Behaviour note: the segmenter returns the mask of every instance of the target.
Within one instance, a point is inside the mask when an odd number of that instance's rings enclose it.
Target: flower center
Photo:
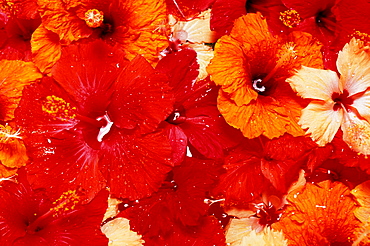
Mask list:
[[[54,95],[50,96],[47,96],[45,100],[42,105],[42,111],[43,111],[52,116],[54,120],[59,119],[57,120],[67,121],[76,118],[76,108],[70,106],[70,103],[68,103],[63,99]]]
[[[296,10],[287,10],[283,12],[280,12],[280,16],[279,18],[283,23],[286,26],[290,28],[292,28],[298,25],[302,20],[299,14]]]
[[[182,123],[186,121],[187,118],[185,114],[185,110],[182,106],[177,108],[169,115],[169,117],[165,120],[171,124],[173,124],[177,125]]]
[[[84,20],[89,27],[94,28],[100,27],[102,25],[104,18],[104,14],[103,12],[96,9],[91,9],[87,11],[86,11]]]
[[[332,99],[334,102],[335,103],[333,109],[336,111],[340,109],[341,108],[347,108],[351,105],[353,104],[353,100],[350,96],[349,98],[349,94],[347,90],[344,90],[342,94],[335,92],[332,95]]]
[[[106,122],[105,126],[102,126],[99,130],[99,132],[97,138],[98,142],[102,142],[104,136],[109,133],[110,130],[113,124],[113,122],[112,122],[107,114],[107,112],[105,115],[97,118],[96,120],[101,121],[103,121],[102,120]]]
[[[255,207],[257,209],[255,217],[259,218],[259,224],[264,226],[273,224],[275,222],[279,221],[281,216],[281,212],[279,211],[271,204],[270,203],[267,205],[264,203],[258,203],[260,204],[256,204]]]

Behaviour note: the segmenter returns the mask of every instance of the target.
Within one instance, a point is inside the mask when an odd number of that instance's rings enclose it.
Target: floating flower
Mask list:
[[[43,193],[32,190],[25,177],[25,173],[21,173],[18,177],[18,183],[11,181],[2,181],[0,188],[0,230],[2,235],[0,241],[1,245],[33,245],[38,246],[45,245],[107,245],[108,239],[104,236],[100,230],[100,225],[106,209],[108,192],[103,190],[88,204],[81,205],[82,197],[74,190],[70,190],[61,194],[59,198],[54,201],[50,201],[48,197]]]
[[[297,71],[295,75],[287,80],[295,91],[303,98],[313,99],[307,107],[302,110],[302,115],[299,122],[303,129],[307,129],[306,134],[310,134],[312,139],[322,146],[332,141],[339,128],[343,131],[343,140],[355,151],[366,155],[370,154],[370,138],[369,107],[370,103],[369,99],[370,73],[370,56],[367,52],[367,47],[363,47],[363,43],[353,38],[350,43],[346,44],[338,56],[337,65],[340,77],[333,71],[304,67]]]
[[[18,109],[17,121],[26,134],[25,142],[34,161],[27,167],[29,180],[33,187],[50,189],[50,192],[81,187],[91,199],[108,182],[112,196],[133,199],[138,199],[149,195],[159,187],[167,172],[172,170],[171,149],[164,133],[157,131],[158,124],[167,118],[173,108],[173,97],[167,84],[167,79],[164,75],[156,73],[149,63],[143,58],[139,56],[128,64],[118,49],[111,48],[100,41],[84,45],[70,46],[53,69],[52,74],[53,78],[45,77],[41,83],[25,89],[22,103]]]
[[[221,86],[218,99],[218,107],[227,122],[232,126],[239,129],[248,139],[263,135],[270,138],[281,136],[286,132],[298,137],[304,133],[297,122],[305,102],[296,96],[285,80],[293,74],[295,69],[299,68],[303,65],[321,68],[322,64],[320,46],[308,33],[294,32],[287,36],[273,36],[268,30],[266,20],[259,14],[249,14],[236,20],[234,27],[230,35],[221,37],[215,45],[215,56],[208,68],[211,78],[216,84]]]
[[[332,182],[327,180],[316,184],[308,183],[305,186],[295,190],[288,194],[288,204],[279,222],[273,224],[272,228],[276,230],[282,230],[290,245],[294,246],[313,245],[333,245],[337,244],[350,245],[354,240],[354,235],[355,229],[359,227],[360,223],[354,216],[354,212],[357,207],[357,205],[350,193],[350,191],[344,184],[337,182]]]

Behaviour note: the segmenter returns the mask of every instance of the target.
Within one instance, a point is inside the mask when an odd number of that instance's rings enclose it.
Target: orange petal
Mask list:
[[[71,11],[72,12],[67,11],[69,8],[78,6],[80,4],[79,1],[68,1],[68,4],[61,0],[39,0],[38,3],[40,7],[39,10],[42,17],[42,23],[44,24],[45,28],[59,35],[60,39],[63,43],[67,45],[74,41],[76,41],[81,38],[85,38],[91,35],[93,31],[91,28],[86,25],[85,21],[81,19],[75,14]]]
[[[0,113],[0,120],[6,121],[10,120],[14,118],[14,110],[18,105],[22,95],[22,91],[25,85],[28,85],[41,78],[42,74],[38,70],[36,66],[33,63],[16,60],[0,60],[0,98],[2,109]]]
[[[121,32],[120,30],[116,30],[113,34],[112,38],[121,45],[125,52],[128,59],[131,60],[138,54],[143,56],[154,65],[159,59],[159,53],[168,46],[168,42],[167,37],[162,34],[160,27],[167,22],[166,7],[164,0],[153,1],[151,0],[130,0],[128,1],[120,2],[122,9],[122,14],[124,15],[127,31]]]
[[[59,60],[61,53],[61,46],[59,42],[59,38],[58,35],[52,32],[47,29],[41,24],[35,31],[32,36],[31,41],[31,47],[33,55],[33,60],[37,67],[39,68],[41,72],[46,73],[50,73],[53,65]]]
[[[357,218],[363,223],[362,227],[358,232],[358,237],[356,241],[357,244],[353,244],[354,246],[359,245],[360,242],[369,244],[370,242],[370,181],[367,181],[355,187],[351,192],[356,198],[361,207],[357,208],[354,213]]]
[[[354,212],[357,207],[356,203],[353,199],[348,188],[344,184],[337,182],[333,182],[327,180],[316,184],[307,183],[305,187],[295,190],[289,194],[287,199],[289,203],[286,208],[279,223],[272,224],[272,227],[277,230],[282,230],[289,241],[289,245],[300,246],[306,245],[319,246],[330,245],[335,243],[349,244],[354,241],[354,231],[360,226],[360,222],[354,217]]]

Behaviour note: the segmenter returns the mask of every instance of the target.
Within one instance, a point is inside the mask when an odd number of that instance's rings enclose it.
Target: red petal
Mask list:
[[[170,161],[171,157],[171,149],[167,139],[162,132],[153,133],[142,137],[137,136],[133,134],[127,134],[124,130],[112,129],[109,137],[102,142],[100,160],[100,166],[109,181],[111,194],[117,197],[124,198],[128,198],[134,200],[149,196],[159,188],[167,173],[172,169],[173,163]]]
[[[124,70],[117,82],[116,86],[117,90],[110,105],[109,110],[111,112],[113,122],[120,128],[132,129],[138,126],[142,133],[148,133],[154,131],[160,122],[166,119],[173,109],[173,96],[166,82],[167,78],[161,74],[157,74],[148,62],[140,56],[137,56]]]
[[[215,0],[166,0],[168,11],[171,14],[175,15],[180,18],[184,20],[190,19],[190,18],[203,11],[210,7],[211,5]]]

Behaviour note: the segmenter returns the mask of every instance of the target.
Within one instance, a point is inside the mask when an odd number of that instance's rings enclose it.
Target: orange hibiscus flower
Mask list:
[[[360,225],[360,221],[357,220],[354,214],[357,204],[350,193],[350,189],[340,182],[332,182],[327,180],[316,184],[308,183],[304,186],[293,191],[287,196],[288,204],[279,222],[272,225],[275,230],[282,230],[289,242],[290,246],[302,246],[306,245],[313,246],[346,245],[351,245],[355,238],[354,232]]]
[[[215,56],[207,70],[216,84],[221,86],[218,99],[218,108],[228,123],[236,128],[240,128],[245,137],[252,138],[264,135],[269,138],[281,136],[286,132],[296,136],[305,134],[297,123],[301,110],[305,104],[302,100],[297,97],[285,80],[293,74],[294,70],[300,68],[301,65],[322,68],[322,57],[320,51],[321,45],[309,34],[301,32],[294,32],[286,36],[274,36],[270,33],[265,19],[259,14],[249,14],[236,20],[230,34],[219,39],[215,47]]]
[[[158,55],[160,51],[167,47],[168,43],[167,39],[161,32],[159,26],[166,22],[166,7],[164,1],[138,0],[115,0],[111,1],[95,0],[85,0],[81,1],[77,0],[66,1],[60,0],[39,0],[40,12],[42,19],[42,24],[40,28],[32,38],[32,50],[42,68],[48,69],[60,58],[60,45],[68,45],[75,41],[85,38],[99,38],[111,45],[117,44],[124,50],[126,58],[133,59],[137,54],[141,54],[148,60],[152,62],[158,61]],[[42,62],[42,58],[47,55],[39,54],[46,51],[49,58]],[[46,39],[41,36],[46,34]],[[52,34],[57,34],[57,38]]]

